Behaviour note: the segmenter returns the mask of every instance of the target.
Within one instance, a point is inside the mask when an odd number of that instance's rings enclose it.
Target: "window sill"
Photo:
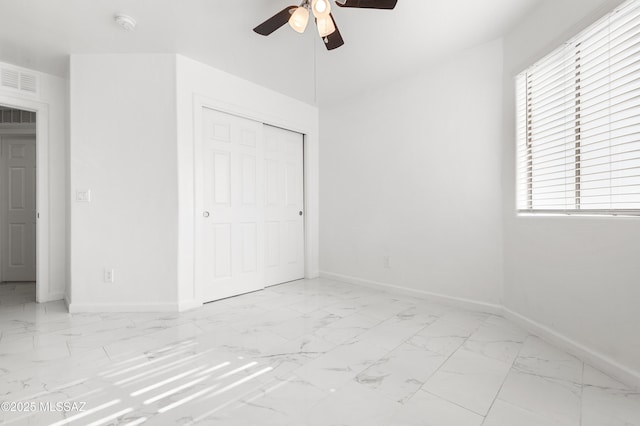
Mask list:
[[[540,216],[545,217],[568,217],[572,216],[581,217],[599,217],[603,218],[620,217],[632,217],[636,218],[640,217],[640,210],[517,210],[517,216],[522,217],[536,217]]]

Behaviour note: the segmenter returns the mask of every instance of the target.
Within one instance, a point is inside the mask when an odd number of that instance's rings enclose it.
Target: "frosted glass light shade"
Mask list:
[[[289,20],[289,24],[295,31],[299,33],[303,33],[307,26],[309,19],[309,14],[308,10],[304,7],[298,7],[295,11],[291,16]]]
[[[325,17],[329,16],[331,9],[330,0],[312,0],[312,10],[315,17],[319,19]]]
[[[326,16],[328,17],[318,18],[316,22],[318,30],[320,37],[325,37],[331,34],[337,30],[331,16]]]

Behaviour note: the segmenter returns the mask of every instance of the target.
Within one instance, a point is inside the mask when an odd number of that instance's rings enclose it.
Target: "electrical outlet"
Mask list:
[[[383,265],[385,269],[391,269],[391,256],[384,256],[383,261]]]
[[[104,270],[104,282],[107,283],[114,283],[115,281],[114,269],[110,269],[108,268]]]
[[[85,190],[77,190],[76,193],[76,202],[84,202],[88,203],[91,202],[91,191],[87,189]]]

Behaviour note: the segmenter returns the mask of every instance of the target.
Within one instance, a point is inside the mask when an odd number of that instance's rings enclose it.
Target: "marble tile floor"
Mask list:
[[[19,310],[24,309],[24,304],[34,303],[36,300],[36,286],[34,282],[0,282],[0,314],[4,312],[8,312],[12,309],[17,309]]]
[[[0,285],[0,376],[0,424],[31,425],[250,425],[443,426],[597,426],[640,425],[640,394],[498,316],[458,309],[420,299],[322,279],[298,281],[213,303],[187,313],[69,314],[63,302],[35,304],[27,285]]]

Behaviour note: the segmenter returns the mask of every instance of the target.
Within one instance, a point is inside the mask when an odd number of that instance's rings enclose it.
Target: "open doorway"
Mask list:
[[[37,248],[37,178],[36,113],[6,106],[0,106],[0,308],[17,306],[26,303],[36,302]]]

